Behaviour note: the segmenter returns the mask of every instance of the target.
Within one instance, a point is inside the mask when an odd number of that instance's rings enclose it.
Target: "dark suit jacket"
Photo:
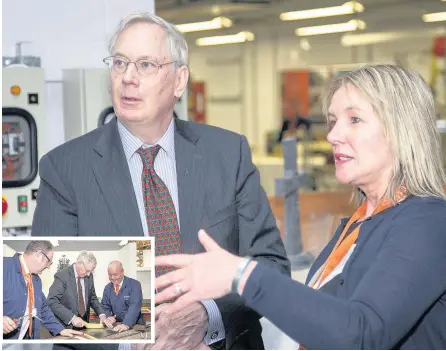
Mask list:
[[[48,303],[55,316],[67,327],[74,315],[78,316],[78,299],[76,279],[73,264],[72,266],[67,267],[54,275],[54,281],[50,288],[48,296]],[[89,312],[92,307],[98,316],[99,315],[104,313],[102,307],[97,298],[95,291],[93,276],[91,273],[90,276],[84,278],[86,307],[85,315],[80,317],[85,321],[89,322]]]
[[[26,283],[23,276],[19,259],[19,254],[16,254],[12,257],[3,258],[3,315],[13,319],[21,317],[25,314],[28,296]],[[38,275],[33,274],[32,276],[34,291],[34,304],[37,311],[37,317],[44,321],[43,325],[54,335],[58,334],[63,330],[63,326],[58,322],[48,306],[47,301],[42,291],[42,282]],[[40,339],[40,320],[33,317],[33,339]],[[19,327],[11,333],[2,335],[4,339],[18,339],[20,331],[20,324]]]
[[[125,276],[117,296],[114,290],[113,284],[111,282],[105,286],[102,299],[101,304],[107,317],[114,315],[116,315],[116,320],[130,327],[132,327],[135,323],[145,325],[141,311],[142,303],[142,292],[141,283],[134,279]]]
[[[288,335],[309,349],[446,349],[446,200],[431,197],[425,198],[411,197],[396,206],[366,220],[361,227],[356,247],[340,275],[339,286],[335,296],[308,287],[279,275],[267,267],[258,265],[249,278],[243,293],[248,305],[266,317]],[[307,283],[327,258],[347,222],[345,218],[330,242],[317,259],[309,273]]]
[[[237,255],[250,255],[284,273],[289,274],[289,266],[284,247],[265,193],[260,185],[259,174],[252,162],[250,149],[245,137],[218,128],[175,119],[175,147],[181,229],[182,249],[183,253],[198,253],[204,250],[198,239],[197,233],[200,228],[206,229],[222,247]],[[41,183],[38,195],[32,230],[32,236],[143,236],[143,230],[128,166],[115,120],[104,126],[59,147],[42,157],[40,164]],[[245,307],[241,297],[230,295],[216,301],[222,315],[226,333],[226,348],[263,348],[259,316]]]

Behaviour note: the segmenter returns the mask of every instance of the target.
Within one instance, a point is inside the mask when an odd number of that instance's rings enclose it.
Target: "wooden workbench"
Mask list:
[[[352,193],[349,191],[328,191],[326,192],[303,192],[299,193],[299,206],[302,236],[303,250],[317,255],[332,237],[336,228],[339,224],[342,217],[349,217],[355,210],[354,204],[350,201]],[[269,197],[269,201],[283,239],[284,237],[284,219],[285,211],[283,197]]]
[[[82,330],[86,334],[99,340],[145,340],[145,339],[149,340],[151,336],[151,326],[135,325],[127,331],[121,332],[115,332],[111,329],[105,327],[102,329],[88,329]],[[54,337],[49,337],[49,339],[60,340],[80,340],[76,338],[66,337],[58,335]],[[119,324],[121,323],[115,323],[115,326]],[[92,342],[96,342],[96,340],[92,340]],[[88,341],[90,339],[84,339]]]

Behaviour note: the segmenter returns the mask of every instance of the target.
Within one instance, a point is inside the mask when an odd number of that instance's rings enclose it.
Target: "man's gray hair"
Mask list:
[[[47,253],[53,250],[54,248],[50,241],[32,241],[26,246],[25,253],[27,254],[31,254],[29,253],[40,251],[44,253]]]
[[[97,261],[95,257],[92,253],[86,251],[82,251],[77,258],[77,261],[81,261],[85,264],[93,264],[94,267],[98,266],[97,265]]]
[[[109,42],[109,51],[112,56],[114,54],[115,46],[119,34],[126,28],[132,24],[140,22],[144,22],[156,24],[165,30],[166,34],[166,45],[172,59],[178,67],[184,66],[188,64],[188,45],[183,35],[174,25],[155,15],[147,12],[137,12],[139,13],[134,13],[127,16],[120,22]]]

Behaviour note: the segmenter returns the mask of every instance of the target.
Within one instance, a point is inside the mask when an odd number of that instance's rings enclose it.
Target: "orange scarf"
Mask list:
[[[365,201],[356,211],[350,219],[339,237],[335,246],[324,264],[319,271],[316,279],[314,279],[311,287],[312,287],[318,290],[326,278],[331,274],[351,248],[358,238],[361,224],[357,226],[347,238],[345,238],[351,225],[359,219],[366,215],[367,208],[367,204]],[[373,216],[393,206],[393,203],[387,199],[382,199],[378,204],[372,215]],[[399,191],[398,189],[396,196],[397,202],[399,202],[406,198],[407,194],[406,188],[402,187]]]
[[[32,274],[30,273],[26,273],[25,267],[24,266],[21,260],[20,261],[21,267],[24,278],[27,285],[28,299],[28,305],[29,325],[28,334],[29,332],[29,337],[32,338],[33,320],[32,314],[34,303],[34,290],[32,278]]]

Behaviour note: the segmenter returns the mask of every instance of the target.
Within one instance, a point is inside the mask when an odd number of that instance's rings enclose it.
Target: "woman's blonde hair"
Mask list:
[[[394,65],[373,65],[363,67],[336,77],[326,88],[323,99],[323,113],[328,117],[328,109],[334,94],[341,86],[353,85],[370,102],[375,112],[380,119],[393,154],[394,160],[392,175],[385,196],[396,202],[396,191],[403,185],[407,188],[408,195],[421,196],[432,196],[446,198],[444,187],[446,179],[441,152],[440,136],[437,130],[434,100],[430,88],[419,74],[411,70]],[[358,204],[362,203],[365,199],[365,195],[359,188],[355,188],[354,197]]]

